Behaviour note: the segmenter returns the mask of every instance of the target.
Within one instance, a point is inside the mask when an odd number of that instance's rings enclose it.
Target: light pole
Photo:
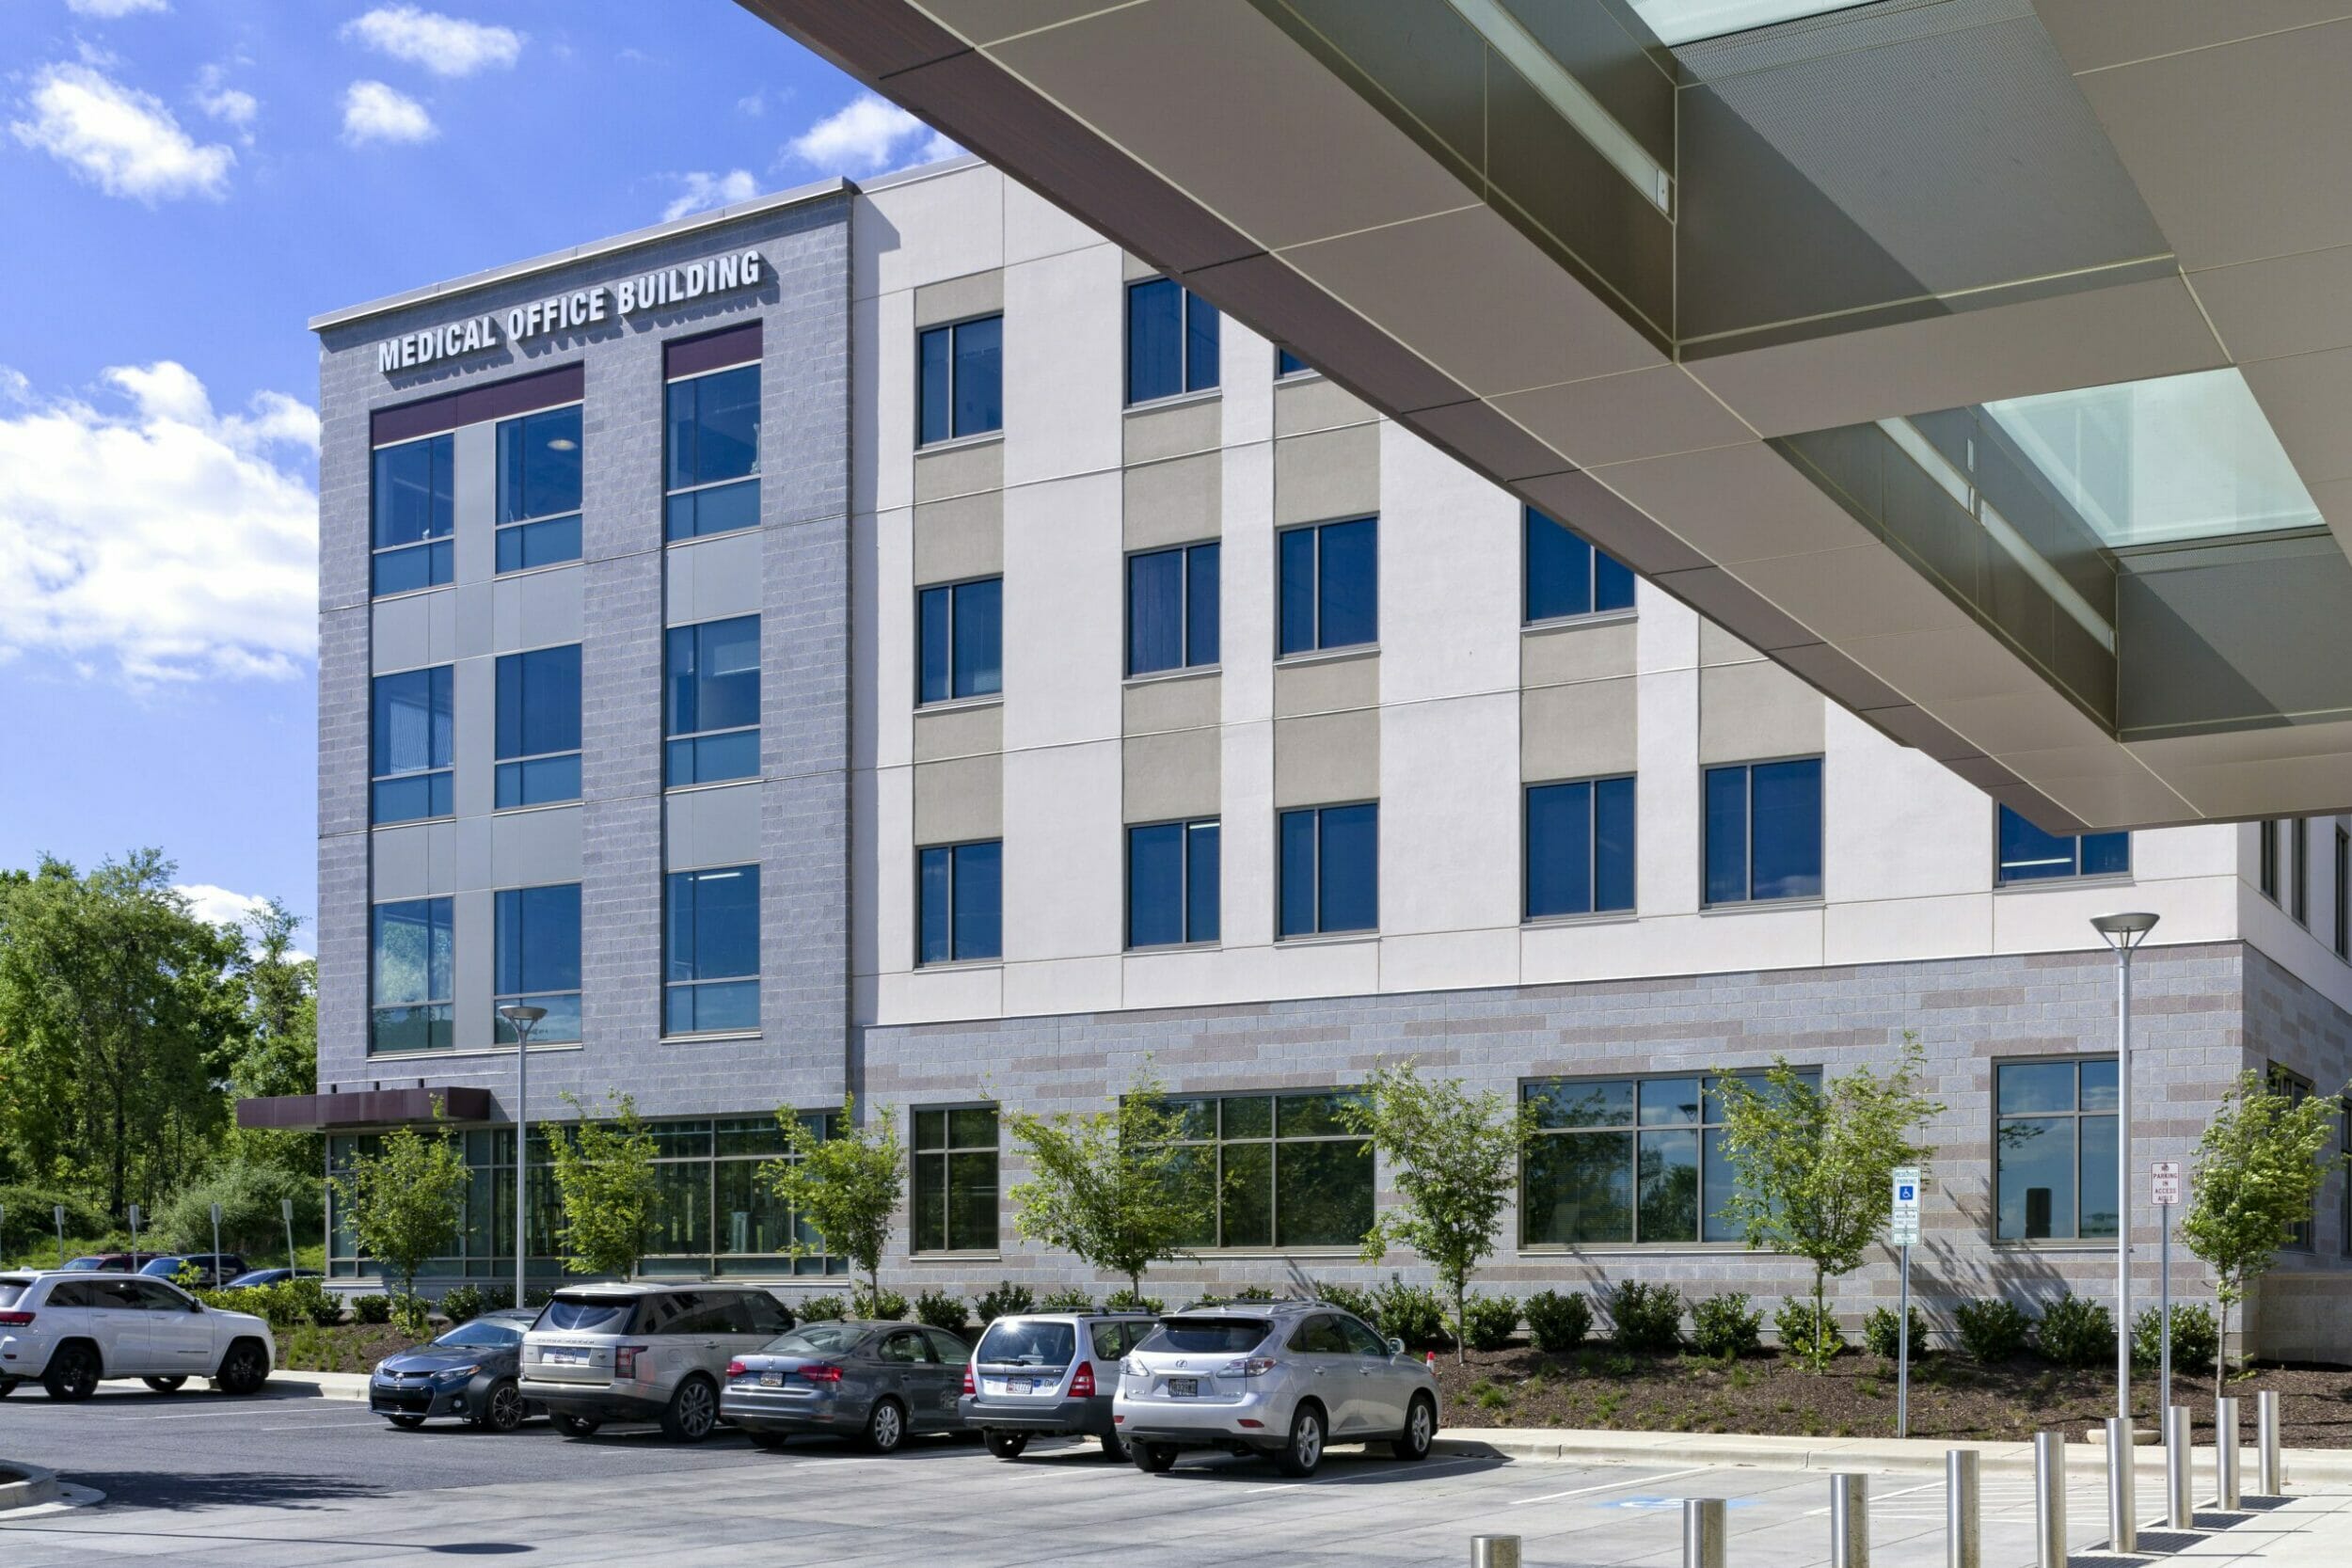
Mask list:
[[[546,1015],[546,1008],[526,1004],[499,1006],[498,1013],[517,1033],[517,1091],[515,1113],[516,1146],[516,1246],[514,1307],[520,1309],[526,1305],[527,1231],[527,1055],[531,1031]]]
[[[2132,1326],[2130,1312],[2130,1238],[2132,1201],[2130,1008],[2132,955],[2158,922],[2156,913],[2141,911],[2102,915],[2092,919],[2092,925],[2117,956],[2118,1104],[2117,1170],[2118,1192],[2117,1287],[2117,1415],[2124,1422],[2131,1420],[2130,1378]]]

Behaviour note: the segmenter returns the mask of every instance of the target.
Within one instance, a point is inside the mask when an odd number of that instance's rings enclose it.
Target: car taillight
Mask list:
[[[1254,1377],[1263,1375],[1274,1369],[1278,1363],[1271,1357],[1249,1357],[1230,1362],[1219,1370],[1219,1376]]]
[[[0,1326],[30,1326],[35,1321],[36,1314],[31,1311],[0,1311]]]
[[[967,1396],[977,1395],[975,1377],[971,1367],[968,1363],[962,1371],[961,1393]]]
[[[1073,1377],[1070,1389],[1070,1398],[1091,1398],[1096,1392],[1094,1371],[1090,1363],[1081,1362]]]
[[[651,1347],[641,1345],[623,1345],[615,1350],[614,1373],[616,1378],[635,1380],[637,1376],[637,1362],[640,1355],[649,1354]]]
[[[843,1369],[837,1365],[818,1363],[804,1366],[800,1370],[803,1377],[811,1382],[830,1384],[838,1384],[843,1378]]]
[[[747,1375],[749,1369],[741,1359],[733,1359],[726,1365],[725,1374],[730,1380]]]

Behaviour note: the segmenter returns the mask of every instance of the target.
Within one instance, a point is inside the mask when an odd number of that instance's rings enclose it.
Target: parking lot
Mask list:
[[[1473,1532],[1521,1534],[1528,1564],[1672,1564],[1678,1560],[1678,1498],[1701,1495],[1729,1497],[1730,1560],[1743,1568],[1792,1568],[1826,1560],[1828,1481],[1820,1475],[1738,1468],[1587,1466],[1443,1455],[1415,1465],[1339,1448],[1312,1481],[1287,1482],[1262,1465],[1223,1457],[1189,1457],[1163,1478],[1104,1462],[1091,1445],[1040,1446],[1017,1465],[991,1460],[972,1442],[923,1439],[887,1459],[817,1441],[768,1455],[729,1432],[698,1448],[669,1446],[651,1429],[611,1429],[587,1442],[564,1441],[538,1420],[503,1438],[440,1422],[421,1432],[394,1432],[357,1403],[291,1394],[236,1402],[196,1391],[163,1398],[110,1385],[89,1403],[62,1407],[26,1390],[0,1404],[0,1453],[44,1465],[108,1497],[101,1505],[0,1523],[0,1562],[13,1568],[163,1557],[254,1565],[394,1562],[408,1557],[525,1555],[544,1564],[734,1561],[783,1564],[924,1563],[957,1568],[1120,1560],[1140,1566],[1321,1560],[1357,1564],[1459,1564]],[[1873,1481],[1874,1560],[1882,1568],[1939,1568],[1943,1561],[1941,1481],[1888,1476]],[[2031,1521],[2025,1482],[2003,1475],[1984,1481],[1987,1568],[2030,1562]],[[2101,1497],[2085,1479],[2069,1498],[2076,1550],[2104,1534]]]

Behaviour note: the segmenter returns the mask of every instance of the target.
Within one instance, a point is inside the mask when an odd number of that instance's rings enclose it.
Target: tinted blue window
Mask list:
[[[1218,824],[1214,819],[1195,822],[1160,824],[1129,829],[1128,893],[1129,896],[1128,945],[1136,948],[1217,940],[1219,918]]]
[[[1281,886],[1279,895],[1282,937],[1377,928],[1378,878],[1377,807],[1375,802],[1285,812],[1279,820]]]
[[[760,367],[754,363],[672,383],[668,386],[668,443],[666,537],[675,540],[757,525],[758,517]]]
[[[1276,373],[1278,378],[1304,372],[1312,369],[1310,365],[1288,348],[1278,346]]]
[[[501,808],[578,799],[580,732],[580,650],[577,644],[500,657],[496,666],[495,756],[497,805]]]
[[[950,438],[953,433],[951,396],[952,373],[951,363],[952,327],[936,327],[918,334],[918,443],[925,444]]]
[[[1280,535],[1280,650],[1283,654],[1368,644],[1377,640],[1377,519],[1366,518],[1290,531]]]
[[[495,1015],[495,1008],[516,1004],[542,1006],[547,1015],[532,1028],[533,1043],[576,1042],[580,1037],[580,900],[578,883],[498,891],[494,903],[494,1030],[499,1043],[513,1043],[517,1037],[512,1024]]]
[[[2007,806],[1999,807],[1999,870],[2002,882],[2007,883],[2078,876],[2121,875],[2129,872],[2129,833],[2117,832],[2067,836],[2047,833]]]
[[[1001,954],[1001,842],[992,841],[925,848],[918,851],[918,964],[997,958]]]
[[[1820,758],[1708,769],[1707,776],[1707,898],[1711,903],[1811,897],[1820,895],[1822,846]]]
[[[1744,767],[1709,769],[1706,775],[1706,897],[1708,904],[1743,901],[1748,895],[1748,771]]]
[[[1184,290],[1172,280],[1162,278],[1130,284],[1126,293],[1127,402],[1134,404],[1176,394],[1184,388],[1182,312]]]
[[[500,526],[578,512],[581,507],[582,439],[581,407],[576,405],[501,421],[497,427],[499,492],[496,520]]]
[[[666,879],[665,1033],[679,1034],[757,1027],[758,1018],[758,867],[743,866],[670,874]]]
[[[1634,600],[1633,573],[1534,508],[1523,511],[1524,620],[1531,622],[1631,608]]]
[[[496,571],[501,574],[578,560],[580,555],[580,518],[576,515],[500,528],[496,534]],[[691,495],[675,499],[691,501]]]
[[[666,783],[672,787],[755,775],[758,767],[759,680],[759,617],[751,616],[670,628],[667,634],[667,678],[665,698]]]
[[[372,933],[370,1052],[378,1053],[451,1049],[453,1045],[453,900],[445,897],[382,904],[374,908]]]
[[[1002,429],[1002,317],[991,316],[919,332],[917,360],[918,442],[923,444]]]
[[[1129,558],[1129,674],[1216,663],[1219,657],[1219,545],[1207,544],[1136,555]]]
[[[1221,335],[1219,312],[1211,302],[1187,291],[1185,294],[1185,356],[1184,387],[1187,391],[1201,391],[1220,386]]]
[[[1188,824],[1186,833],[1186,940],[1200,942],[1219,941],[1221,934],[1221,827],[1216,820]]]
[[[1001,690],[1002,578],[989,578],[956,585],[927,588],[918,592],[917,621],[918,702],[929,703],[993,694]]]
[[[373,820],[382,823],[449,815],[452,810],[453,700],[452,668],[442,666],[374,677],[372,689],[372,767]]]
[[[373,453],[372,544],[376,552],[372,568],[372,590],[378,595],[406,592],[450,582],[453,577],[453,437],[445,434],[378,450]]]
[[[1221,659],[1221,545],[1206,544],[1186,549],[1186,664],[1191,665],[1216,664]]]
[[[1301,528],[1279,535],[1279,651],[1284,655],[1313,650],[1316,646],[1315,599],[1316,531]]]
[[[1598,781],[1594,785],[1594,903],[1596,911],[1626,911],[1635,908],[1636,870],[1636,805],[1635,782],[1630,776]]]
[[[1628,910],[1633,908],[1634,800],[1633,779],[1624,778],[1534,786],[1526,791],[1525,915],[1534,918]]]

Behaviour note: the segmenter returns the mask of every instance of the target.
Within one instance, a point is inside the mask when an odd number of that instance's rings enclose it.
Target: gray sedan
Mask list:
[[[719,1413],[766,1449],[779,1448],[794,1433],[859,1440],[875,1452],[895,1452],[911,1434],[965,1431],[957,1404],[971,1350],[961,1338],[943,1330],[896,1322],[820,1322],[806,1324],[728,1364]]]

